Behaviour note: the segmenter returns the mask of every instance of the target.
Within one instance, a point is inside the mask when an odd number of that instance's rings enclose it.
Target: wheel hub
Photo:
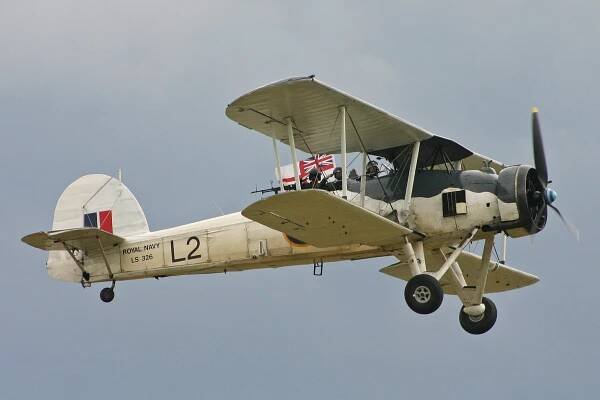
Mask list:
[[[484,313],[482,313],[482,314],[474,316],[469,315],[469,320],[475,323],[481,321],[484,317]]]
[[[431,298],[431,292],[429,288],[425,286],[418,286],[415,290],[413,294],[414,299],[419,303],[422,304],[429,302]]]

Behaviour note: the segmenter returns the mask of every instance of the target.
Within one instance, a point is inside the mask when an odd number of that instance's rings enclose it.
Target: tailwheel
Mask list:
[[[115,283],[114,280],[111,286],[112,287],[103,288],[100,292],[100,298],[102,302],[108,303],[113,301],[115,295],[114,292]]]
[[[100,293],[100,298],[103,302],[107,303],[111,302],[114,298],[114,290],[111,288],[103,288]]]
[[[443,299],[443,291],[437,279],[431,275],[423,274],[419,274],[409,280],[405,288],[405,299],[410,309],[419,314],[428,314],[432,313],[438,309],[442,303]]]
[[[459,316],[459,320],[462,327],[468,333],[476,335],[482,334],[490,330],[495,324],[497,317],[497,310],[495,304],[489,299],[483,296],[482,303],[485,307],[485,311],[480,316],[473,316],[469,315],[464,312],[464,305],[461,309]]]

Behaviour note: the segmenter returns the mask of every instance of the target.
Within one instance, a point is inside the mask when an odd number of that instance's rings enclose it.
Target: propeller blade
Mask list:
[[[570,233],[574,235],[578,243],[579,241],[580,243],[580,233],[576,226],[566,219],[561,213],[558,208],[550,204],[548,206],[554,210],[558,215],[561,219],[564,224],[570,232]]]
[[[538,116],[538,110],[535,106],[532,110],[532,132],[533,140],[534,162],[538,177],[544,189],[547,187],[548,181],[548,174],[546,161],[543,143],[539,121]]]

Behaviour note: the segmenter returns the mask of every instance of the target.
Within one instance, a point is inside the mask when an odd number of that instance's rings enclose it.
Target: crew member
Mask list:
[[[333,176],[337,181],[341,181],[342,179],[342,168],[340,167],[336,167],[333,172]]]
[[[376,161],[372,160],[367,163],[366,168],[365,175],[369,178],[377,177],[380,172],[380,170]]]
[[[307,183],[309,188],[317,188],[321,179],[321,174],[316,168],[312,168],[309,172]]]

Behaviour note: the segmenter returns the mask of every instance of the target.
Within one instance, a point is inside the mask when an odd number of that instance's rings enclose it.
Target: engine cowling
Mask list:
[[[520,237],[537,233],[543,229],[547,220],[547,208],[543,207],[544,203],[544,190],[537,177],[537,172],[533,167],[525,165],[506,167],[499,173],[496,192],[500,212],[501,222],[498,228],[505,231],[510,237]]]

